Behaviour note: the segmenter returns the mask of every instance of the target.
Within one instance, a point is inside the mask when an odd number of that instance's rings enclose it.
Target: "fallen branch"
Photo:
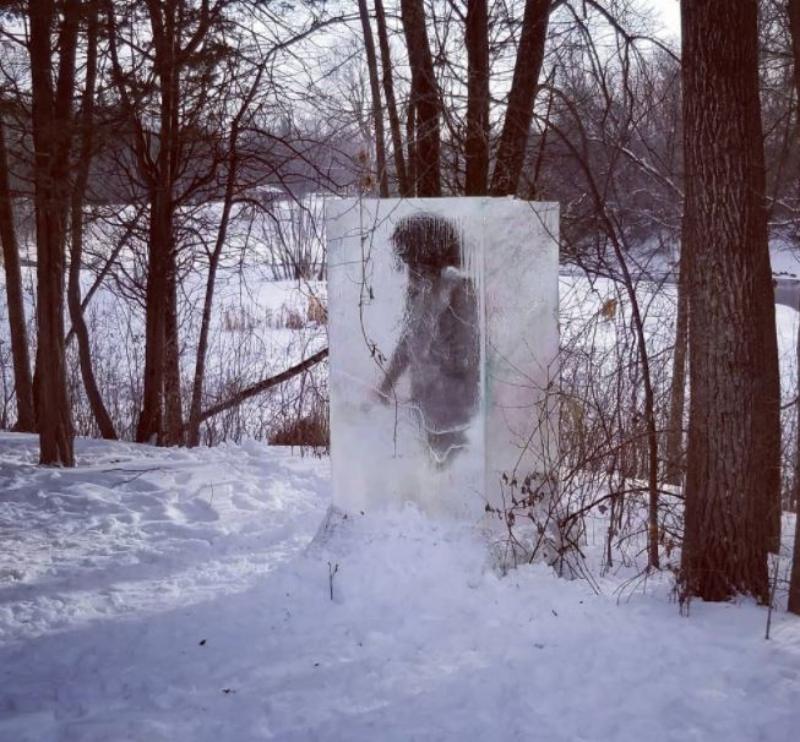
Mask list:
[[[311,368],[326,358],[329,352],[327,346],[308,358],[276,375],[260,381],[253,385],[243,389],[227,400],[211,407],[202,412],[200,416],[200,422],[239,405],[248,399],[264,392],[287,381]],[[188,422],[183,428],[188,428]]]

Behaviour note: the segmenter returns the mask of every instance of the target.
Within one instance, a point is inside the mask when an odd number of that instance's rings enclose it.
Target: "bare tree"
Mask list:
[[[521,34],[503,127],[497,152],[490,193],[495,196],[515,195],[525,159],[525,154],[533,113],[533,106],[543,59],[551,0],[526,0]]]
[[[383,108],[381,101],[380,83],[378,74],[376,53],[372,34],[370,18],[366,0],[358,0],[359,10],[366,54],[372,102],[373,123],[375,132],[375,140],[377,175],[380,196],[384,198],[389,196],[384,130]]]
[[[200,330],[196,354],[194,380],[191,399],[187,442],[189,446],[199,445],[205,370],[216,278],[225,245],[235,198],[240,185],[242,155],[239,149],[239,139],[243,128],[248,124],[253,113],[251,107],[260,88],[261,81],[266,69],[266,59],[259,66],[249,88],[245,90],[241,101],[231,122],[226,144],[224,190],[221,213],[213,248],[208,254],[208,270]]]
[[[440,128],[441,100],[428,38],[423,0],[401,0],[401,13],[412,77],[409,107],[409,147],[414,146],[408,158],[412,163],[416,196],[441,196]]]
[[[93,154],[95,90],[97,76],[98,16],[97,3],[91,2],[88,12],[85,86],[83,91],[79,123],[80,145],[71,196],[70,215],[70,263],[68,275],[67,300],[72,326],[77,340],[80,369],[85,391],[98,427],[103,438],[112,440],[118,438],[113,423],[106,408],[93,371],[89,336],[82,309],[80,280],[82,267],[84,226],[83,209]]]
[[[390,125],[390,129],[393,149],[394,160],[400,195],[405,196],[410,195],[399,117],[395,95],[392,63],[383,0],[375,0],[375,8],[379,42],[381,54],[382,82]]]
[[[66,380],[64,324],[64,277],[66,230],[69,194],[68,180],[72,129],[72,113],[76,50],[81,7],[79,0],[66,0],[58,14],[55,4],[46,0],[31,0],[29,7],[33,139],[35,152],[34,172],[37,252],[37,321],[38,337],[36,397],[40,444],[40,463],[67,466],[74,466],[73,437],[70,403]],[[52,69],[54,53],[58,60],[57,70]],[[53,33],[57,29],[57,44],[53,46]]]
[[[16,430],[30,432],[35,430],[36,422],[33,395],[33,385],[31,373],[22,284],[21,270],[9,176],[9,160],[7,150],[3,112],[0,110],[0,240],[3,250],[6,292],[9,319],[11,346],[14,369],[15,394],[17,407]]]
[[[465,39],[468,60],[466,130],[464,149],[466,163],[465,188],[465,195],[485,195],[488,187],[490,145],[490,114],[488,0],[468,0],[467,11],[465,22]]]
[[[201,148],[203,124],[202,119],[221,45],[214,46],[211,37],[222,21],[226,1],[192,3],[187,0],[146,0],[142,7],[149,28],[141,48],[138,39],[130,40],[120,35],[113,3],[107,3],[109,45],[117,92],[134,133],[134,149],[137,174],[146,189],[149,206],[144,386],[142,408],[137,429],[137,440],[172,445],[183,442],[183,424],[178,327],[178,246],[176,242],[176,215],[181,205],[197,197],[213,180],[216,167],[205,168],[194,162],[195,150]],[[126,59],[132,59],[130,70],[123,69],[119,47],[126,42]],[[152,75],[148,82],[140,77],[149,71]],[[146,99],[148,91],[153,91],[152,102]],[[151,121],[158,121],[154,132]]]

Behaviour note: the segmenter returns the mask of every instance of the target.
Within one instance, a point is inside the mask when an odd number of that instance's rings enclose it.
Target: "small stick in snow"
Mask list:
[[[334,577],[337,572],[339,567],[338,563],[332,566],[331,562],[328,562],[329,572],[329,584],[330,600],[333,601],[334,597]]]
[[[769,597],[769,601],[766,626],[765,635],[765,641],[770,639],[771,620],[775,600],[775,595],[777,586],[780,558],[778,554],[771,554],[773,565],[773,577]]]

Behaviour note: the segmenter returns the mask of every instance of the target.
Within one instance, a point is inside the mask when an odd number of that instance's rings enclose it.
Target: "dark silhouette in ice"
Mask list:
[[[467,430],[478,408],[480,389],[480,341],[478,304],[473,281],[463,268],[463,253],[458,229],[451,221],[439,216],[421,213],[403,219],[396,226],[391,238],[398,269],[406,267],[408,275],[406,303],[401,336],[386,369],[380,392],[386,400],[403,373],[408,369],[410,384],[410,404],[418,416],[420,427],[426,436],[431,455],[437,465],[442,466],[467,445]]]

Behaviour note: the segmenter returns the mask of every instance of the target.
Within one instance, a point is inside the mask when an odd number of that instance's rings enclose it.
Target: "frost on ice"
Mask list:
[[[327,202],[331,369],[331,439],[335,505],[344,510],[372,510],[415,502],[427,512],[479,518],[488,503],[501,509],[515,479],[550,481],[556,453],[555,423],[548,401],[558,347],[558,301],[557,206],[488,198],[403,199],[335,199]]]

